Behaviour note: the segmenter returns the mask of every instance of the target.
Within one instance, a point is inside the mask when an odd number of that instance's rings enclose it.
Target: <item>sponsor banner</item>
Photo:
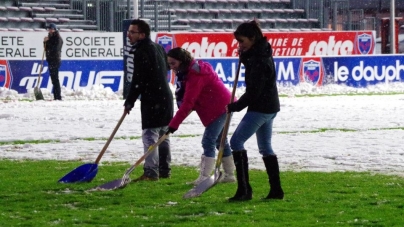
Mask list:
[[[375,31],[321,31],[317,32],[286,32],[264,33],[273,48],[273,56],[330,56],[337,55],[341,56],[352,55],[366,55],[375,53]],[[62,60],[117,59],[122,59],[124,56],[124,45],[126,42],[126,31],[122,32],[59,32],[64,41],[62,52]],[[172,48],[179,46],[191,52],[195,58],[216,57],[237,57],[238,42],[234,39],[232,32],[227,33],[151,33],[151,39],[162,45],[167,51]],[[15,60],[31,60],[41,58],[43,51],[43,39],[49,33],[45,32],[2,32],[0,35],[0,59]],[[125,23],[124,30],[130,25]]]
[[[317,32],[286,32],[264,33],[272,47],[274,56],[332,56],[336,55],[340,56],[353,55],[366,55],[375,53],[375,39],[376,35],[374,31],[321,31]],[[155,41],[161,44],[168,49],[175,47],[181,47],[191,52],[195,58],[218,57],[237,57],[238,42],[234,38],[233,33],[229,32],[223,33],[158,33]]]
[[[278,84],[287,85],[296,85],[303,82],[317,86],[321,86],[327,84],[343,84],[352,87],[366,87],[369,85],[375,85],[380,83],[399,82],[404,82],[404,55],[381,55],[379,56],[372,56],[328,57],[301,57],[297,58],[285,57],[280,57],[274,58],[276,69]],[[210,63],[223,81],[226,84],[232,85],[236,71],[238,58],[229,58],[217,59],[207,58],[202,59]],[[246,69],[242,66],[240,72],[238,86],[245,86],[244,74]]]
[[[279,85],[286,86],[294,86],[300,83],[309,83],[315,86],[321,86],[327,84],[343,84],[352,87],[364,87],[381,83],[400,82],[404,82],[404,55],[373,55],[375,56],[323,57],[278,57],[274,58],[276,69],[276,76]],[[68,61],[62,61],[59,74],[60,80],[64,87],[75,90],[82,89],[91,89],[92,86],[101,84],[105,87],[109,87],[114,91],[123,90],[124,74],[122,60],[72,60]],[[17,93],[26,93],[28,89],[33,89],[36,85],[40,67],[40,60],[11,60],[9,61],[0,59],[0,87],[10,88],[19,92]],[[209,62],[213,67],[223,82],[232,87],[237,69],[238,58],[202,58],[202,60]],[[40,83],[40,88],[52,89],[47,63],[45,61],[42,73],[43,78]],[[239,76],[238,87],[245,86],[245,67],[242,65]],[[175,77],[172,77],[170,82],[174,83]]]
[[[97,85],[101,84],[105,87],[109,87],[114,91],[122,90],[123,86],[123,71],[122,60],[107,60],[103,61],[89,60],[76,60],[70,61],[62,61],[59,71],[60,84],[68,89],[76,90],[83,89],[91,89],[93,85]],[[27,90],[32,89],[36,86],[41,62],[40,60],[36,61],[28,60],[10,60],[5,70],[12,72],[10,80],[13,82],[4,87],[15,90],[19,93],[27,93]],[[45,60],[41,75],[40,88],[52,89],[52,83],[50,79],[48,66]],[[2,60],[0,60],[1,65]]]
[[[11,74],[10,67],[8,66],[8,62],[5,60],[0,60],[0,88],[4,87],[6,88],[10,88],[11,83],[12,85],[12,80],[13,78]]]
[[[299,84],[301,76],[299,74],[299,68],[301,64],[301,58],[274,58],[275,66],[277,70],[277,81],[282,84],[287,85],[295,85]],[[223,58],[217,59],[211,58],[201,59],[211,64],[221,80],[226,84],[233,87],[235,76],[237,72],[238,58]],[[241,65],[239,78],[237,86],[240,87],[245,86],[245,69],[243,65]]]
[[[386,55],[388,56],[363,57],[350,57],[328,58],[323,58],[323,61],[326,75],[328,75],[329,83],[342,84],[352,87],[366,87],[369,85],[374,85],[382,83],[399,82],[404,82],[404,55]]]
[[[83,60],[94,59],[118,59],[122,60],[123,56],[123,40],[121,32],[59,32],[63,40],[62,57],[61,55],[62,60],[75,60],[79,59]],[[30,60],[41,59],[43,51],[43,40],[48,34],[48,32],[4,32],[0,33],[0,59],[15,60]]]

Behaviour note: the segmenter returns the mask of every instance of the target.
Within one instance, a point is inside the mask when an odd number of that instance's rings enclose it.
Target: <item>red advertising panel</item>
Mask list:
[[[274,56],[335,56],[358,55],[363,55],[374,54],[375,40],[375,35],[374,31],[321,31],[317,32],[286,32],[264,33],[272,47]],[[158,33],[156,37],[156,43],[164,44],[167,49],[180,46],[192,53],[194,57],[198,58],[213,57],[237,57],[237,50],[238,44],[234,37],[232,32],[227,33]]]

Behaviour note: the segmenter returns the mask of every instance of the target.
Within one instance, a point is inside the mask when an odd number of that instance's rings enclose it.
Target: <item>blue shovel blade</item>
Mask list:
[[[80,166],[75,169],[67,174],[58,181],[60,183],[67,183],[86,182],[90,182],[96,175],[98,171],[98,164],[88,163]]]

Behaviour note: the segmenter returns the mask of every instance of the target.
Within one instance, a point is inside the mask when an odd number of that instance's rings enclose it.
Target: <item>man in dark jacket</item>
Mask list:
[[[61,51],[63,43],[63,39],[61,37],[55,24],[52,23],[47,26],[48,36],[44,38],[44,45],[46,52],[46,60],[48,63],[49,71],[53,87],[54,100],[62,100],[61,95],[61,89],[59,79],[59,69],[61,62]]]
[[[144,152],[162,136],[167,132],[169,123],[173,116],[173,95],[167,81],[167,74],[168,68],[166,54],[163,48],[150,39],[150,26],[143,20],[136,19],[132,21],[127,34],[130,44],[133,45],[129,53],[133,55],[133,66],[130,66],[132,73],[132,79],[130,89],[128,95],[124,104],[126,113],[129,114],[135,104],[135,102],[139,97],[141,102],[142,136],[144,147]],[[170,177],[170,167],[171,157],[169,136],[167,139],[161,143],[159,147],[154,151],[145,159],[144,170],[144,174],[136,180],[158,180],[159,178],[166,178]]]

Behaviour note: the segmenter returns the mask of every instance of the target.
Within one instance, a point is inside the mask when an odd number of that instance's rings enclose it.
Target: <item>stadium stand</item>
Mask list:
[[[207,31],[213,30],[214,31],[223,31],[233,29],[239,24],[247,20],[258,19],[263,29],[291,29],[298,30],[302,29],[319,28],[318,18],[305,18],[305,13],[304,9],[294,9],[290,8],[290,0],[169,0],[170,6],[168,12],[176,16],[172,23],[174,25],[178,25],[189,26],[191,31],[196,31],[200,30]]]
[[[303,9],[290,9],[290,0],[168,0],[169,7],[160,4],[155,6],[156,1],[152,0],[145,0],[142,9],[142,18],[150,20],[150,24],[154,25],[155,16],[157,12],[160,30],[165,30],[170,26],[171,30],[206,31],[230,31],[242,22],[256,18],[260,20],[263,29],[305,29],[318,28],[318,21],[305,18],[305,13]],[[53,23],[57,24],[61,31],[102,30],[95,20],[89,20],[85,18],[85,10],[77,9],[72,8],[72,1],[68,0],[3,0],[0,4],[0,10],[1,14],[0,23],[0,28],[11,30],[17,30],[26,31],[44,29],[48,23]]]
[[[332,30],[378,30],[380,18],[389,16],[389,0],[256,0],[139,0],[139,16],[148,21],[154,31],[200,31],[215,32],[232,31],[242,22],[254,19],[258,19],[264,31],[309,31]],[[0,0],[0,30],[38,31],[45,28],[48,23],[55,23],[63,31],[122,31],[122,20],[133,14],[133,0]],[[397,17],[404,16],[404,1],[396,0]],[[337,18],[332,18],[338,13]]]
[[[85,20],[82,10],[71,10],[70,0],[46,0],[42,1],[26,0],[2,0],[0,3],[0,27],[2,31],[6,30],[11,31],[45,31],[46,25],[50,23],[54,23],[58,25],[58,27],[64,31],[79,31],[90,30],[94,31],[99,29],[94,20]]]

